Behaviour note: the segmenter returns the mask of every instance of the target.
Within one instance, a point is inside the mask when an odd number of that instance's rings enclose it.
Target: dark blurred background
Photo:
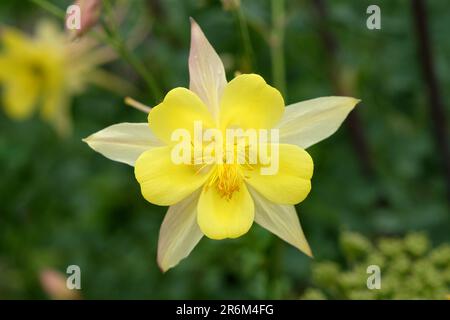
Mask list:
[[[346,262],[339,244],[343,232],[358,232],[375,243],[380,238],[398,238],[414,231],[421,231],[428,237],[431,248],[450,243],[449,193],[450,177],[448,171],[448,126],[450,87],[450,3],[443,1],[328,1],[284,0],[283,48],[287,104],[326,95],[349,95],[361,99],[362,103],[336,134],[308,150],[315,161],[312,193],[297,207],[301,222],[315,256],[314,261],[266,231],[255,225],[247,235],[235,240],[215,241],[204,238],[187,259],[164,275],[156,265],[158,231],[166,209],[146,202],[141,195],[131,167],[111,161],[92,151],[81,139],[111,124],[122,122],[146,122],[146,115],[123,105],[123,97],[92,86],[72,100],[73,134],[63,139],[38,116],[16,123],[0,111],[0,298],[54,298],[42,284],[43,270],[54,270],[64,274],[68,265],[79,264],[82,274],[82,289],[79,293],[83,299],[124,298],[162,299],[175,298],[248,298],[299,298],[308,287],[314,285],[312,274],[315,263],[330,261],[345,266]],[[195,18],[225,63],[229,79],[238,71],[259,73],[274,85],[272,36],[277,17],[269,0],[240,0],[240,9],[229,9],[220,1],[197,0],[181,1],[131,1],[126,18],[133,21],[142,15],[147,16],[150,29],[147,37],[134,50],[157,80],[164,92],[176,86],[188,86],[187,62],[190,37],[189,17]],[[54,19],[63,27],[63,22],[33,3],[25,1],[0,1],[0,24],[14,26],[31,34],[37,20],[43,17]],[[103,67],[139,88],[133,97],[150,105],[155,104],[140,78],[125,61],[119,58]],[[367,6],[377,4],[381,9],[381,30],[370,30],[366,28]],[[240,25],[243,21],[247,25],[251,44],[250,55],[243,44]],[[421,14],[416,2],[425,3],[428,19]],[[67,1],[52,1],[63,10],[71,3]],[[126,35],[128,23],[123,23],[122,32]],[[432,55],[428,56],[427,42]]]

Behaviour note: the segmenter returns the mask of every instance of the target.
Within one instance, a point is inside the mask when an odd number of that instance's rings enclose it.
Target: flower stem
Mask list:
[[[135,56],[127,47],[124,41],[120,36],[114,23],[112,7],[110,1],[104,1],[106,17],[109,21],[102,20],[101,23],[106,34],[109,39],[109,43],[117,52],[121,57],[125,59],[144,80],[155,102],[159,102],[162,97],[162,92],[157,83],[155,79],[142,62],[142,61]]]
[[[242,5],[239,5],[237,9],[236,10],[236,15],[238,22],[240,30],[242,41],[243,42],[246,65],[245,67],[250,71],[253,69],[253,51],[251,42],[250,37],[249,30],[245,15],[242,9]]]
[[[66,14],[63,10],[51,3],[45,0],[31,0],[31,1],[43,9],[47,11],[57,17],[65,20]]]
[[[143,63],[130,51],[128,49],[122,39],[120,39],[113,31],[112,33],[110,29],[107,33],[109,38],[109,43],[125,61],[130,64],[133,68],[144,80],[155,102],[159,102],[162,97],[161,90],[158,85],[155,79],[147,69]]]
[[[283,254],[283,249],[281,241],[277,237],[272,237],[272,240],[270,244],[268,256],[269,261],[268,272],[266,295],[266,299],[273,299],[273,300],[282,298],[282,284],[280,275],[281,273]]]
[[[270,41],[271,54],[272,66],[272,72],[274,84],[281,92],[286,100],[286,88],[285,69],[284,46],[284,38],[285,16],[285,4],[284,0],[271,0],[272,22],[272,29]]]
[[[342,66],[337,59],[339,52],[339,45],[338,40],[330,27],[330,17],[329,8],[326,0],[316,0],[312,2],[317,16],[319,37],[323,45],[327,57],[325,65],[329,78],[334,90],[334,94],[341,96],[354,96],[345,86],[342,77]],[[349,129],[353,146],[359,161],[360,166],[363,173],[369,180],[376,179],[376,171],[372,159],[370,147],[368,143],[364,129],[364,125],[361,121],[358,109],[349,114],[346,125]],[[383,204],[386,200],[384,198],[379,201]]]

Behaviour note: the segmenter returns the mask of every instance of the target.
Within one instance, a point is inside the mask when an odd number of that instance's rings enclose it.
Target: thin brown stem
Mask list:
[[[431,43],[428,25],[428,16],[425,4],[423,0],[412,0],[412,8],[414,20],[414,24],[417,36],[419,57],[422,71],[423,79],[427,89],[430,108],[431,118],[433,125],[433,130],[436,146],[440,154],[445,178],[447,185],[447,198],[450,202],[450,147],[449,135],[444,105],[435,70],[434,59],[431,47]]]
[[[319,27],[319,34],[327,55],[328,67],[328,73],[334,90],[337,95],[351,95],[344,87],[342,79],[342,73],[339,65],[337,61],[338,47],[337,41],[329,27],[329,18],[328,9],[325,0],[313,0],[314,7],[320,22]],[[357,110],[353,110],[347,119],[346,124],[350,132],[353,146],[356,152],[362,171],[367,177],[372,178],[375,176],[375,172],[373,164],[371,160],[369,148],[363,127]]]

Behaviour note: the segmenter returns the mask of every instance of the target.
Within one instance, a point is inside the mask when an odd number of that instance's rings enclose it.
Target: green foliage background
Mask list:
[[[78,264],[82,271],[82,295],[84,299],[101,298],[212,298],[299,298],[313,282],[310,259],[256,225],[248,234],[236,240],[216,241],[203,239],[187,260],[163,275],[156,265],[156,252],[159,227],[166,209],[149,204],[141,196],[132,168],[106,159],[91,150],[81,139],[109,125],[120,122],[145,122],[145,115],[123,105],[123,98],[93,87],[73,101],[74,134],[66,139],[60,139],[48,125],[35,118],[19,123],[13,122],[0,111],[0,298],[47,298],[39,281],[40,270],[54,268],[64,273],[67,265]],[[408,1],[328,1],[332,30],[339,42],[338,61],[342,67],[347,86],[355,97],[362,99],[363,103],[359,109],[376,176],[369,178],[364,175],[354,151],[348,129],[344,126],[332,137],[309,149],[315,163],[312,193],[297,209],[317,263],[327,260],[344,265],[344,256],[338,248],[341,231],[356,231],[373,240],[385,235],[399,236],[416,229],[430,234],[431,247],[450,242],[450,217],[439,153],[434,143],[426,90],[421,77],[410,5]],[[156,77],[165,92],[174,86],[188,86],[189,15],[196,19],[215,48],[225,58],[228,78],[244,67],[243,48],[237,21],[233,12],[223,10],[220,1],[133,1],[129,19],[145,13],[152,25],[150,36],[135,51]],[[287,1],[287,14],[285,49],[287,80],[287,103],[334,94],[326,70],[326,56],[318,32],[318,20],[311,1]],[[448,35],[450,4],[444,1],[427,1],[437,71],[448,117],[450,102],[450,39]],[[244,14],[248,20],[255,59],[253,71],[262,75],[272,84],[270,49],[265,39],[271,26],[270,1],[241,0]],[[41,17],[50,15],[30,2],[20,1],[0,1],[0,22],[32,32],[35,22]],[[146,87],[124,61],[117,60],[106,67],[142,90],[134,97],[152,106]],[[382,7],[382,29],[374,32],[366,28],[366,8],[375,2]],[[70,4],[66,1],[54,1],[61,9]]]

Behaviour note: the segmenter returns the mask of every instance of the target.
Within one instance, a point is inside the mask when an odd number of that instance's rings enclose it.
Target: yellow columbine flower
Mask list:
[[[19,120],[30,118],[39,105],[41,116],[55,127],[59,133],[64,134],[70,130],[69,103],[72,95],[80,93],[85,87],[88,81],[101,84],[104,80],[105,74],[95,70],[95,66],[110,60],[114,57],[110,50],[96,49],[93,41],[87,38],[74,42],[70,42],[67,36],[52,23],[44,20],[37,25],[35,35],[30,37],[19,30],[9,27],[2,27],[0,34],[1,45],[0,54],[0,85],[2,89],[2,104],[7,115],[12,119]]]
[[[111,126],[92,135],[85,140],[90,147],[113,160],[135,166],[135,175],[145,199],[154,204],[170,206],[160,230],[158,250],[158,262],[162,270],[166,271],[187,256],[204,235],[213,239],[236,238],[246,233],[254,221],[311,257],[311,252],[300,225],[294,205],[304,200],[311,188],[310,180],[313,172],[313,161],[304,149],[324,139],[334,133],[359,100],[348,97],[327,97],[310,100],[285,107],[281,94],[266,83],[262,77],[254,74],[239,75],[230,82],[226,80],[223,64],[197,24],[192,21],[191,32],[191,47],[189,61],[190,89],[178,88],[171,90],[162,102],[150,111],[147,123],[124,123]],[[177,164],[173,162],[171,156],[174,146],[172,135],[176,130],[181,128],[193,133],[194,123],[200,121],[207,128],[218,128],[222,133],[226,128],[255,129],[279,128],[280,142],[277,146],[279,151],[279,166],[277,174],[261,175],[261,163],[244,165],[226,161],[200,165],[194,162]]]

